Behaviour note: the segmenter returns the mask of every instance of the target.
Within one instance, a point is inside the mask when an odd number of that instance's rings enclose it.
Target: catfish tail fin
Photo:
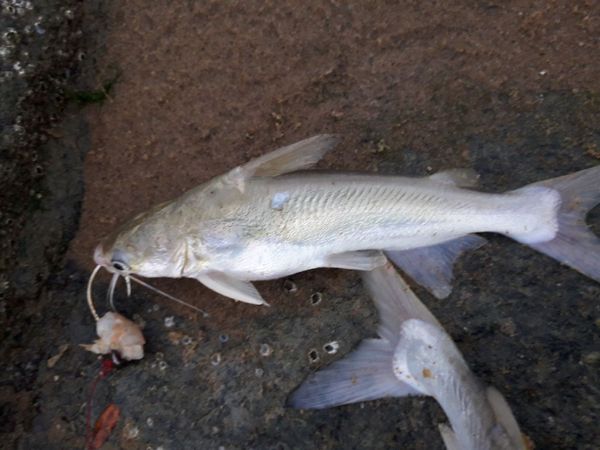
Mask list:
[[[546,241],[527,244],[539,251],[544,253],[564,264],[569,266],[595,280],[600,282],[600,238],[593,233],[586,225],[585,218],[589,211],[600,202],[600,165],[561,177],[538,182],[524,188],[537,187],[549,188],[559,193],[560,200],[556,214],[557,229],[554,237]]]

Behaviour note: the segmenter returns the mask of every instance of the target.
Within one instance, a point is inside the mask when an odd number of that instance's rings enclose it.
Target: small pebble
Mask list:
[[[505,319],[500,322],[500,331],[507,336],[512,337],[514,337],[517,333],[516,326],[513,320],[509,318]]]
[[[584,355],[582,359],[585,364],[592,365],[599,365],[600,363],[600,351],[594,351]]]
[[[262,377],[263,373],[264,375],[264,370],[261,368],[256,368],[255,371],[255,375],[258,377]]]
[[[165,327],[170,328],[174,326],[175,324],[175,320],[174,316],[167,316],[166,318],[165,316],[164,323]]]
[[[126,435],[127,439],[136,439],[139,435],[139,428],[135,426],[134,426],[127,428],[127,432]]]
[[[219,340],[221,343],[225,343],[228,342],[229,338],[230,337],[226,334],[222,334],[219,336]]]
[[[317,350],[315,349],[311,349],[308,354],[309,362],[312,363],[319,361],[319,355]]]

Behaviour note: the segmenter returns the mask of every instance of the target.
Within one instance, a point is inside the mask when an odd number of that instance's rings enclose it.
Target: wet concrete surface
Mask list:
[[[94,90],[121,74],[104,102],[83,107],[70,104],[44,147],[44,205],[15,211],[23,223],[15,271],[5,262],[7,285],[2,312],[0,408],[3,448],[46,449],[83,448],[86,434],[86,406],[100,361],[77,346],[94,339],[94,324],[83,299],[95,244],[125,218],[180,193],[258,154],[321,132],[338,132],[343,140],[319,168],[421,175],[452,167],[472,167],[480,173],[483,190],[500,192],[598,164],[600,148],[600,87],[598,51],[599,17],[595,3],[461,2],[451,6],[385,2],[130,2],[88,3],[78,12],[87,48],[74,89]],[[216,295],[192,280],[155,280],[157,286],[210,312],[209,320],[136,287],[130,300],[119,289],[118,308],[144,325],[147,344],[145,360],[121,367],[99,384],[93,400],[94,418],[112,401],[120,407],[122,416],[104,448],[145,449],[443,448],[436,426],[446,418],[433,400],[421,398],[383,400],[315,412],[286,409],[285,398],[311,372],[348,353],[361,339],[375,335],[376,315],[354,272],[318,269],[291,277],[299,290],[287,293],[283,280],[256,283],[271,309],[239,304]],[[507,238],[490,235],[488,245],[462,258],[456,269],[455,289],[448,299],[438,301],[417,287],[416,292],[447,328],[476,374],[505,394],[523,430],[539,449],[597,449],[600,408],[600,285]],[[46,363],[65,343],[70,346],[52,368]],[[341,345],[336,355],[327,354],[322,347],[335,339]],[[599,208],[587,220],[600,233]],[[313,306],[310,295],[321,292],[323,301]],[[18,205],[16,192],[5,201]],[[107,279],[96,288],[100,299]],[[319,360],[308,358],[313,349]]]

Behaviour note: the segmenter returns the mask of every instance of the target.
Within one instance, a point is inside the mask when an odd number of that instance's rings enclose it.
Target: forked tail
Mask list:
[[[600,282],[600,239],[587,227],[585,219],[589,211],[600,202],[600,165],[568,175],[532,184],[531,186],[541,186],[555,190],[560,194],[560,203],[557,213],[557,219],[558,229],[553,239],[544,242],[530,243],[528,245],[575,269],[593,279]]]

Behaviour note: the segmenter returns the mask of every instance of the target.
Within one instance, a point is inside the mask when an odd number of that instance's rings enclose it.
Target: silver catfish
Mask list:
[[[531,185],[503,194],[480,193],[471,189],[478,177],[470,170],[450,170],[422,178],[357,174],[311,172],[291,173],[312,167],[335,145],[336,137],[329,135],[318,135],[264,155],[192,189],[176,199],[159,205],[125,223],[96,248],[94,258],[98,265],[126,278],[134,274],[149,277],[192,277],[224,296],[254,304],[266,303],[250,281],[268,280],[319,267],[370,270],[386,262],[382,250],[402,269],[440,298],[450,295],[453,261],[465,250],[479,247],[485,240],[471,233],[484,232],[501,233],[545,253],[596,280],[600,280],[600,240],[585,225],[585,214],[600,201],[600,166]]]
[[[469,369],[461,353],[436,319],[414,294],[391,265],[391,263],[363,274],[363,280],[377,308],[381,322],[378,331],[380,339],[367,339],[350,355],[313,374],[293,393],[287,403],[294,408],[317,409],[387,397],[400,397],[414,395],[432,396],[440,404],[448,418],[450,426],[440,424],[439,428],[446,447],[450,450],[525,450],[528,445],[505,399],[496,389],[484,386]]]

